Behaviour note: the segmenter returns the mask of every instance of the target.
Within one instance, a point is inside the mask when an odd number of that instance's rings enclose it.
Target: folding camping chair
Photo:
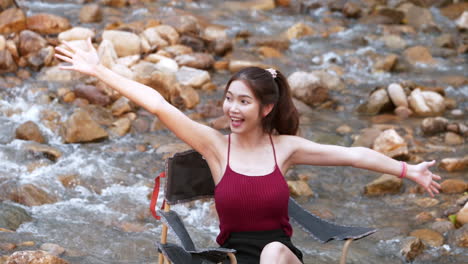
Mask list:
[[[154,217],[163,221],[161,241],[156,244],[159,251],[159,264],[163,264],[165,260],[177,264],[188,264],[219,263],[229,258],[231,263],[237,263],[235,256],[235,250],[223,248],[213,248],[197,249],[183,223],[177,213],[169,209],[171,205],[207,198],[214,197],[214,183],[207,163],[199,153],[193,150],[184,152],[177,153],[166,161],[165,172],[156,178],[156,182],[150,207]],[[371,228],[342,226],[323,220],[303,209],[294,199],[290,197],[288,208],[289,216],[317,240],[323,243],[333,240],[347,240],[343,248],[340,263],[344,264],[349,246],[352,240],[358,240],[377,231]],[[166,176],[166,181],[163,205],[163,210],[157,210],[161,217],[156,214],[155,208],[159,191],[160,178]],[[167,235],[168,227],[173,231],[181,244],[167,243]]]

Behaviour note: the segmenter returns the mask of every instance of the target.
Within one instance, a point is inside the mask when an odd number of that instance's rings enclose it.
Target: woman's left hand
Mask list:
[[[408,171],[406,177],[407,178],[417,183],[423,187],[433,198],[435,194],[439,194],[440,184],[435,181],[441,179],[440,176],[432,173],[428,168],[435,164],[435,160],[434,160],[430,162],[422,162],[418,164],[414,165],[408,165]]]

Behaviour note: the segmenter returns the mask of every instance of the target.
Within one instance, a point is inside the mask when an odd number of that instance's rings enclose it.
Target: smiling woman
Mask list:
[[[155,115],[177,136],[195,149],[207,160],[215,185],[215,201],[220,223],[220,233],[216,241],[221,245],[236,249],[239,263],[302,263],[302,254],[291,242],[292,229],[288,218],[288,206],[289,192],[284,176],[291,166],[299,164],[325,166],[351,166],[410,179],[419,184],[432,196],[439,191],[440,185],[435,181],[441,178],[431,173],[429,169],[436,161],[424,162],[414,165],[407,165],[368,148],[339,146],[319,144],[295,135],[298,128],[298,114],[292,102],[289,86],[285,77],[277,70],[252,67],[241,70],[230,79],[226,87],[223,108],[224,112],[230,119],[231,134],[225,135],[214,129],[194,121],[168,102],[154,89],[116,74],[102,65],[90,39],[88,39],[88,51],[73,47],[65,41],[64,43],[69,49],[58,47],[56,57],[72,64],[60,68],[76,71],[96,77],[117,91]],[[256,237],[253,243],[251,237]]]

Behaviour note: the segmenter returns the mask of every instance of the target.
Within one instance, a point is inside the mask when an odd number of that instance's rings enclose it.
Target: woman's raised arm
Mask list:
[[[178,137],[206,157],[210,157],[219,146],[214,146],[220,142],[222,134],[216,130],[196,122],[192,120],[178,109],[166,101],[162,95],[152,88],[119,75],[115,73],[101,64],[96,50],[93,46],[90,37],[87,41],[88,45],[88,51],[73,47],[68,42],[63,42],[70,50],[59,47],[55,49],[61,53],[54,56],[64,61],[72,64],[69,66],[60,66],[61,69],[76,71],[85,74],[96,77],[127,98],[154,114]]]
[[[414,165],[410,165],[393,159],[369,148],[361,147],[346,147],[331,145],[318,144],[300,137],[290,136],[288,138],[291,155],[288,160],[288,165],[301,164],[328,166],[349,166],[397,176],[403,176],[419,184],[433,197],[435,193],[439,193],[440,186],[436,181],[442,178],[432,172],[428,169],[435,164],[435,161],[428,162],[424,162]]]

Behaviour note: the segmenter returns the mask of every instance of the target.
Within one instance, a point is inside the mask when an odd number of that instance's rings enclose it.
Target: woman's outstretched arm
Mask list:
[[[124,96],[157,116],[175,135],[198,151],[207,158],[216,153],[213,152],[220,147],[216,146],[220,141],[222,134],[214,129],[196,122],[192,120],[178,109],[166,101],[160,93],[150,87],[124,77],[117,74],[105,67],[101,64],[98,55],[89,38],[87,41],[88,45],[88,51],[72,47],[68,42],[63,42],[70,50],[59,47],[55,49],[61,53],[54,56],[64,61],[72,64],[69,66],[60,66],[61,69],[76,71],[88,75],[96,77]]]
[[[418,164],[405,166],[402,162],[393,159],[369,148],[361,147],[346,147],[331,145],[318,144],[300,137],[288,136],[288,140],[291,154],[288,160],[288,165],[301,164],[328,166],[349,166],[394,175],[398,177],[404,173],[405,177],[419,184],[432,196],[439,193],[440,186],[436,181],[442,178],[432,172],[428,169],[435,164],[435,161],[427,162],[422,162]]]

